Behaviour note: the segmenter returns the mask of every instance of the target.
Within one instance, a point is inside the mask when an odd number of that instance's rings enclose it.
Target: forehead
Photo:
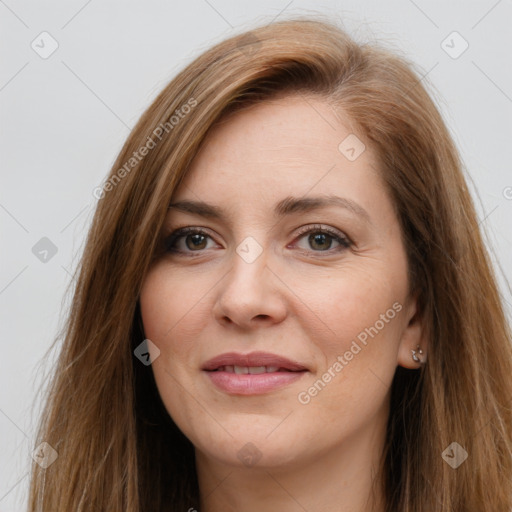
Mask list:
[[[294,95],[261,102],[232,114],[215,125],[208,134],[199,152],[193,160],[181,185],[172,199],[210,200],[214,197],[218,200],[241,201],[272,198],[274,204],[285,197],[337,193],[357,197],[363,194],[382,193],[382,185],[373,151],[362,138],[353,132],[353,122],[326,102],[317,97]]]
[[[340,156],[339,144],[349,135],[355,136],[352,120],[319,97],[295,94],[253,104],[222,119],[212,127],[197,158],[199,160],[202,153],[207,153],[209,158],[220,155],[224,160],[231,157],[246,158],[249,154],[253,160],[259,161],[268,158],[271,152],[276,158],[283,157],[287,160],[304,159],[315,161],[327,161]]]

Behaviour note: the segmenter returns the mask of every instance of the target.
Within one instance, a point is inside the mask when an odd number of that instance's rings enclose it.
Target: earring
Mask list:
[[[416,349],[417,350],[411,350],[412,354],[412,359],[416,362],[420,362],[422,365],[425,362],[416,355],[417,353],[421,355],[423,355],[423,352],[419,345],[418,345]]]

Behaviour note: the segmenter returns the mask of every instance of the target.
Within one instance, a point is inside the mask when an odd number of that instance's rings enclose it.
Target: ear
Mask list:
[[[405,323],[401,336],[397,362],[398,365],[409,369],[419,369],[427,360],[428,345],[423,324],[423,318],[418,307],[418,296],[416,293],[410,300],[406,308],[404,308],[405,317],[404,321]],[[419,360],[418,362],[413,359],[414,354]],[[422,353],[418,353],[421,349]]]

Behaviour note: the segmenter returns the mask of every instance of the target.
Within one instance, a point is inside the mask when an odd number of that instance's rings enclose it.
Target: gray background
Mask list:
[[[377,39],[400,50],[420,67],[461,152],[481,221],[496,265],[509,317],[512,301],[506,283],[512,276],[512,235],[509,223],[512,211],[511,137],[512,131],[512,74],[510,65],[512,4],[511,0],[453,1],[400,0],[386,1],[278,1],[190,0],[186,2],[93,0],[47,1],[0,0],[1,67],[0,72],[0,144],[2,183],[0,191],[0,234],[2,243],[0,277],[1,334],[0,377],[0,512],[21,511],[25,505],[34,435],[44,374],[51,368],[42,359],[64,319],[69,302],[65,292],[81,252],[96,201],[91,191],[102,183],[131,128],[146,107],[169,80],[204,49],[229,36],[263,22],[299,14],[327,13],[338,19],[357,40]],[[58,252],[39,253],[42,238],[47,236]],[[50,50],[52,41],[40,33],[47,31],[58,44],[58,49],[45,59],[39,53]],[[468,49],[458,56],[466,40]]]

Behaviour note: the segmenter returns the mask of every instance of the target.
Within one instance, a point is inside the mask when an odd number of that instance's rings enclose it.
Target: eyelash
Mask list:
[[[313,225],[300,229],[297,235],[299,239],[308,234],[315,233],[319,233],[328,235],[341,245],[338,248],[321,251],[311,251],[315,253],[326,253],[330,255],[343,251],[352,247],[353,243],[349,238],[337,230],[319,225]],[[164,239],[165,252],[177,254],[192,254],[196,252],[199,254],[205,250],[191,251],[183,251],[175,249],[173,246],[178,240],[188,235],[202,235],[209,238],[212,238],[210,234],[201,228],[189,227],[184,227],[176,230]]]

